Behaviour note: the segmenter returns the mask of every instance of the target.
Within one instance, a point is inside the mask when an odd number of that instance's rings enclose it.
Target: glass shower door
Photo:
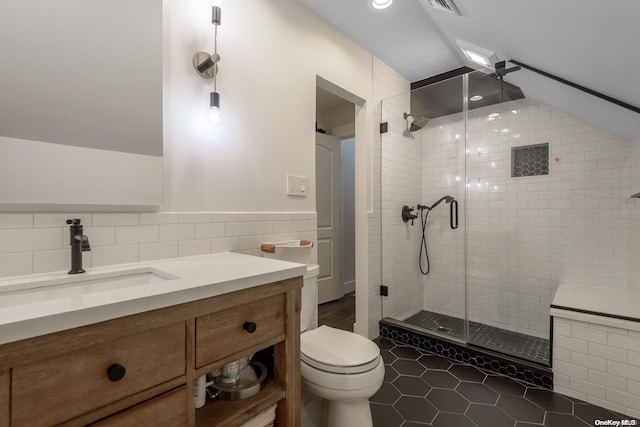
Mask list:
[[[406,327],[437,334],[456,340],[465,340],[466,297],[465,292],[465,152],[464,89],[465,75],[453,78],[384,100],[382,104],[382,122],[388,124],[388,131],[382,134],[380,154],[380,195],[382,283],[389,287],[389,296],[382,298],[383,317],[399,322]],[[403,208],[406,215],[403,221]]]
[[[469,96],[482,95],[482,103],[469,102],[467,126],[467,276],[469,328],[468,343],[542,364],[549,364],[549,307],[553,290],[551,254],[546,249],[551,237],[550,218],[539,211],[549,205],[548,195],[549,185],[548,141],[545,137],[544,117],[538,116],[536,121],[531,121],[530,114],[537,106],[491,76],[478,72],[469,74]],[[527,169],[518,171],[518,167]]]

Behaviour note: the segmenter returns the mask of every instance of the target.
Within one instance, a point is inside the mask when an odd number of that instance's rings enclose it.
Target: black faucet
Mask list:
[[[84,273],[85,271],[82,266],[82,252],[91,250],[88,238],[87,236],[83,234],[83,227],[81,224],[81,220],[76,218],[67,220],[66,223],[70,225],[70,235],[71,257],[71,270],[67,273],[72,274]]]

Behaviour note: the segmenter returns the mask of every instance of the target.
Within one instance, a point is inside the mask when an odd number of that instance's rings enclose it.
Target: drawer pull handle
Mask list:
[[[256,331],[257,327],[256,323],[252,322],[245,322],[243,325],[243,327],[246,331],[250,333],[254,333]]]
[[[111,364],[107,369],[107,374],[110,381],[115,382],[116,382],[120,380],[125,376],[126,370],[122,365],[116,364]]]

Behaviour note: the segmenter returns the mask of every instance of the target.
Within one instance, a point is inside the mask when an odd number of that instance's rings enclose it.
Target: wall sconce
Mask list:
[[[209,54],[208,52],[200,51],[195,54],[192,61],[194,68],[199,75],[207,79],[213,79],[214,85],[214,91],[210,93],[210,108],[213,122],[219,121],[220,99],[220,95],[217,91],[217,84],[218,64],[220,57],[217,51],[217,37],[218,27],[221,23],[221,7],[214,5],[212,8],[212,23],[214,26],[214,54]]]

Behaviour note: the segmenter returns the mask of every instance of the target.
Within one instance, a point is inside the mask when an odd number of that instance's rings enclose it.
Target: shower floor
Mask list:
[[[469,326],[469,343],[516,357],[549,366],[550,362],[550,343],[548,339],[539,338],[470,321]],[[402,321],[413,326],[447,335],[456,338],[462,338],[464,333],[464,320],[459,318],[423,310]]]

